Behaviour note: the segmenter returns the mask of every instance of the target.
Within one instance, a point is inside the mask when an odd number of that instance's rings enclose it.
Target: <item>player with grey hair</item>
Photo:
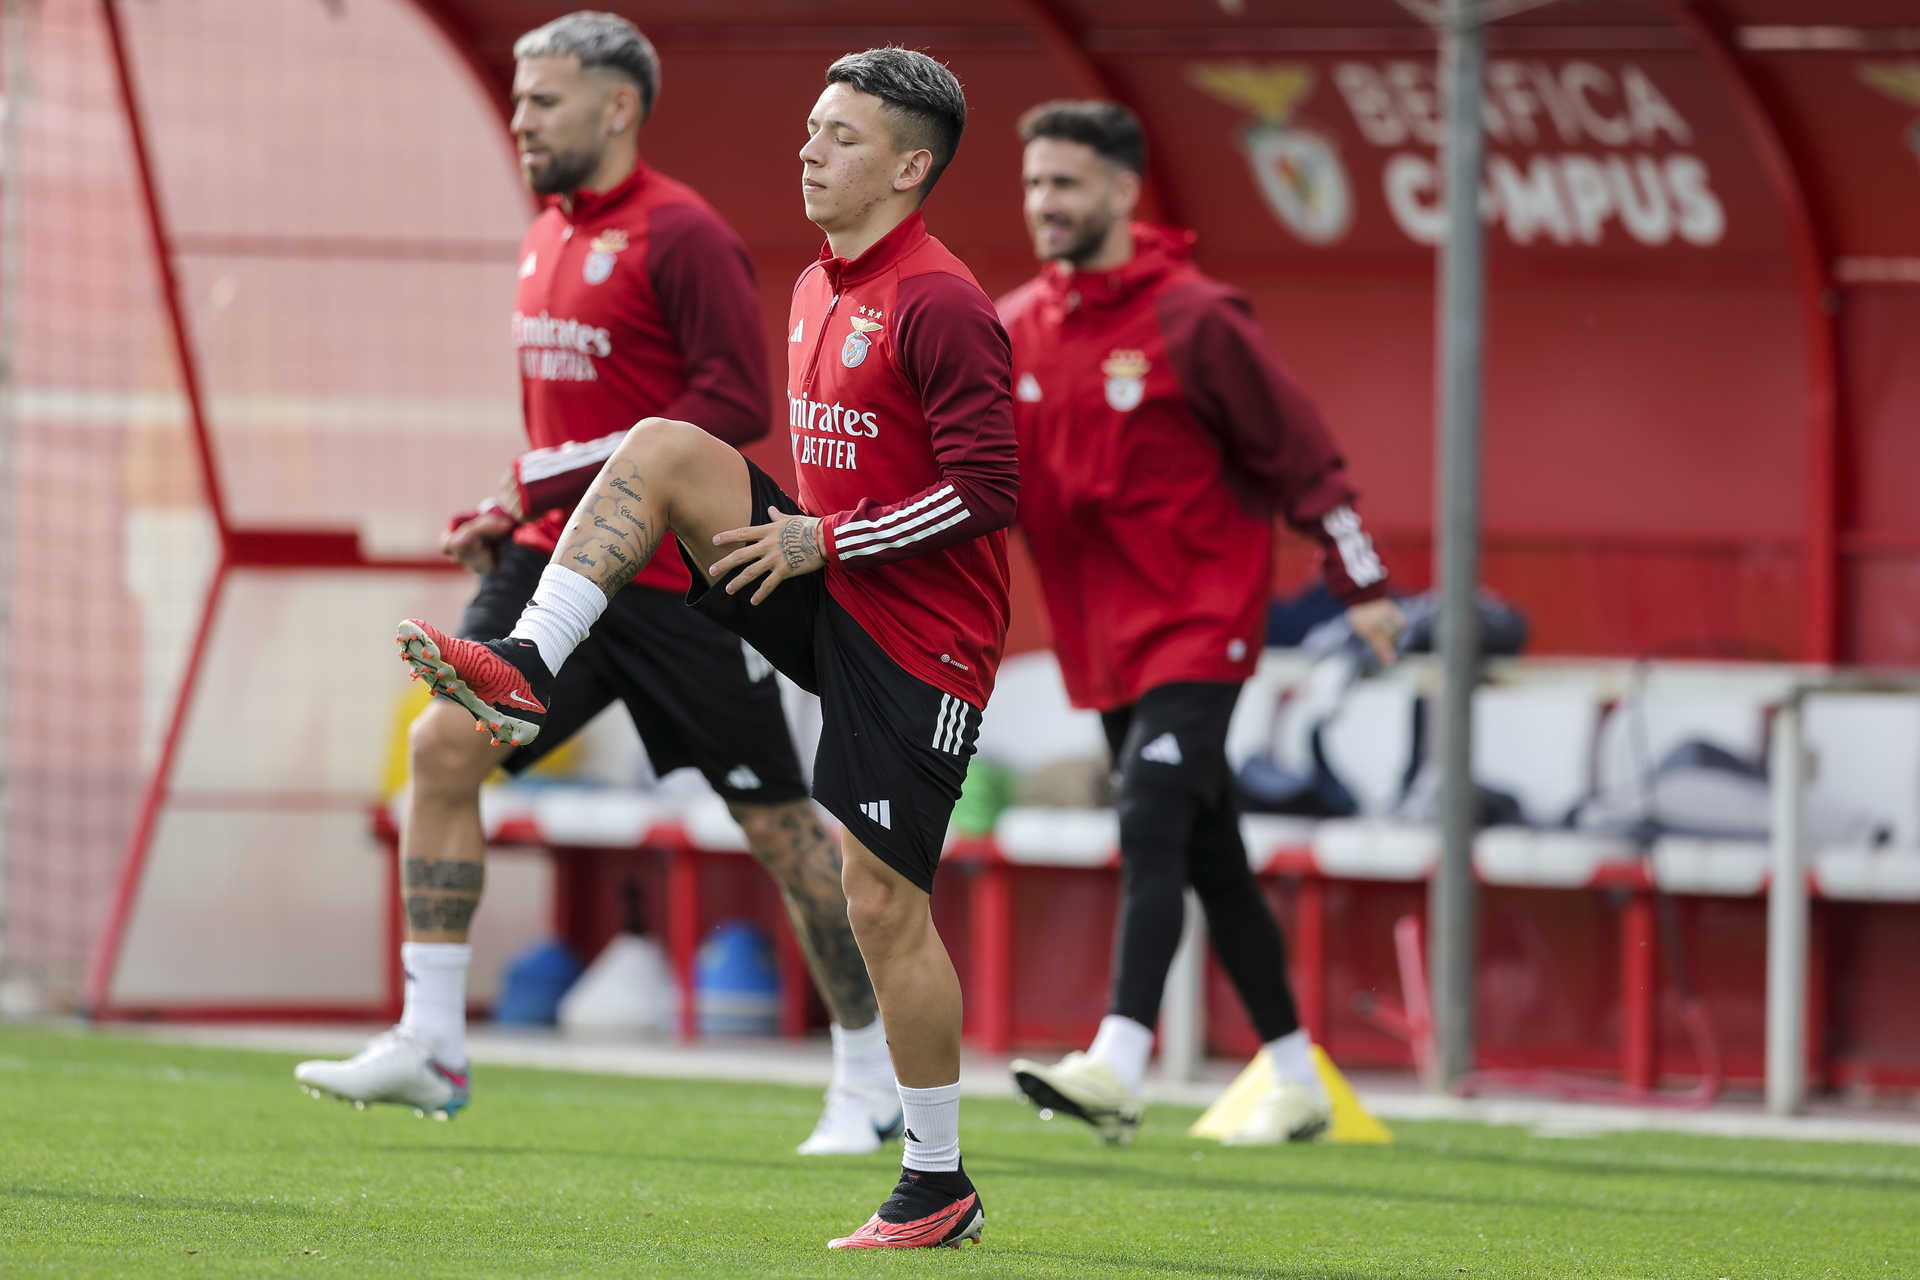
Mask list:
[[[567,14],[521,36],[512,47],[516,61],[544,57],[576,57],[583,71],[607,70],[631,80],[641,95],[642,120],[650,118],[659,94],[661,75],[659,60],[653,45],[631,22],[612,13],[584,10]]]
[[[636,420],[662,414],[699,423],[717,439],[738,445],[764,435],[770,423],[763,326],[745,244],[693,190],[641,162],[636,138],[657,97],[660,70],[651,45],[631,23],[607,13],[577,12],[553,21],[517,41],[512,126],[526,183],[547,202],[521,245],[513,324],[529,443],[494,496],[450,522],[443,549],[480,578],[459,633],[481,641],[506,636],[536,591],[569,509]],[[411,778],[402,838],[407,984],[401,1023],[349,1062],[303,1062],[295,1075],[308,1089],[365,1104],[384,1101],[451,1116],[469,1101],[464,1015],[469,931],[485,878],[479,788],[496,765],[517,773],[560,745],[614,700],[625,704],[657,773],[697,766],[728,806],[754,855],[778,882],[813,976],[832,1015],[833,1075],[820,1123],[799,1150],[806,1155],[870,1153],[901,1129],[901,1107],[871,984],[849,924],[839,853],[811,804],[770,664],[726,629],[681,605],[690,577],[677,554],[660,557],[600,620],[565,677],[542,695],[547,729],[540,739],[475,735],[459,703],[435,698],[411,726]]]

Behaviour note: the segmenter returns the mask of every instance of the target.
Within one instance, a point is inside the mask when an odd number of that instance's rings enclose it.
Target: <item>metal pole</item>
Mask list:
[[[1438,508],[1442,523],[1437,570],[1442,593],[1439,639],[1443,673],[1436,724],[1437,759],[1441,772],[1441,860],[1430,888],[1430,959],[1437,1038],[1437,1085],[1442,1091],[1473,1067],[1473,985],[1476,944],[1475,886],[1471,858],[1475,824],[1475,798],[1471,774],[1471,703],[1478,670],[1477,592],[1483,349],[1483,228],[1479,214],[1483,145],[1481,121],[1485,49],[1484,25],[1475,0],[1454,0],[1442,37],[1441,67],[1448,122],[1444,155],[1447,232],[1441,255],[1439,398],[1441,404]]]
[[[27,34],[24,0],[5,0],[0,7],[0,88],[4,93],[4,118],[0,120],[0,514],[17,510],[15,495],[15,395],[19,371],[15,365],[24,244],[24,167],[21,157],[24,116],[29,96]],[[0,982],[11,976],[7,933],[10,908],[7,890],[11,832],[12,733],[0,740]],[[12,537],[9,531],[0,530],[0,724],[11,726],[10,692],[13,675],[11,625],[14,586]]]
[[[1772,792],[1771,881],[1769,890],[1766,976],[1765,1093],[1768,1112],[1789,1116],[1803,1110],[1806,1098],[1807,978],[1809,939],[1809,891],[1805,864],[1802,815],[1806,757],[1801,738],[1801,702],[1797,693],[1790,695],[1774,716],[1770,776]]]
[[[1185,891],[1185,921],[1182,935],[1166,979],[1160,1023],[1160,1064],[1164,1080],[1186,1082],[1196,1078],[1205,1056],[1205,959],[1208,945],[1205,918],[1196,892]]]

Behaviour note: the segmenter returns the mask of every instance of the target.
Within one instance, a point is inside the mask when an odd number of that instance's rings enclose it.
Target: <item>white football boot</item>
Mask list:
[[[855,1155],[871,1153],[901,1135],[905,1123],[897,1093],[873,1096],[836,1084],[829,1088],[824,1109],[814,1131],[797,1149],[799,1155]]]
[[[1240,1128],[1221,1139],[1226,1145],[1266,1145],[1312,1140],[1324,1134],[1330,1125],[1331,1113],[1329,1102],[1322,1090],[1291,1081],[1277,1081],[1257,1097],[1250,1112]]]
[[[1010,1064],[1015,1083],[1023,1094],[1035,1104],[1044,1120],[1059,1112],[1081,1119],[1093,1127],[1105,1144],[1120,1145],[1130,1142],[1140,1122],[1142,1107],[1137,1095],[1128,1091],[1107,1064],[1082,1052],[1071,1052],[1054,1065],[1047,1065],[1020,1058]]]
[[[424,1046],[403,1028],[396,1027],[375,1037],[359,1054],[347,1061],[313,1060],[300,1063],[295,1070],[296,1079],[310,1096],[337,1098],[363,1110],[370,1104],[386,1103],[412,1107],[417,1114],[447,1120],[466,1106],[470,1099],[469,1073],[455,1072],[436,1062]]]

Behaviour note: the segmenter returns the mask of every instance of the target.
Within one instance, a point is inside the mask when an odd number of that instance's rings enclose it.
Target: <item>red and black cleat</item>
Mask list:
[[[483,643],[452,637],[417,619],[400,623],[395,636],[403,659],[413,668],[415,679],[427,679],[433,692],[461,703],[476,719],[476,729],[488,730],[495,745],[524,746],[535,739],[546,716],[552,677],[532,640],[509,638]]]
[[[978,1194],[963,1168],[950,1172],[925,1172],[902,1168],[902,1177],[891,1195],[867,1223],[851,1235],[829,1240],[828,1249],[958,1248],[968,1240],[979,1243],[985,1215]]]

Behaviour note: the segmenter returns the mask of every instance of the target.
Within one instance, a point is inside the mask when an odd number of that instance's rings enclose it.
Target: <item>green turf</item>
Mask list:
[[[860,1224],[892,1185],[898,1150],[855,1160],[804,1160],[789,1153],[816,1117],[813,1090],[496,1069],[480,1072],[476,1106],[451,1124],[309,1100],[294,1087],[287,1055],[185,1048],[75,1032],[0,1028],[0,1276],[795,1276],[921,1273],[1046,1277],[1403,1277],[1758,1278],[1920,1276],[1920,1148],[1646,1135],[1546,1140],[1515,1128],[1400,1123],[1395,1146],[1230,1149],[1183,1138],[1191,1111],[1157,1107],[1131,1149],[1108,1152],[1066,1121],[1043,1125],[1022,1104],[968,1101],[962,1111],[968,1163],[989,1212],[983,1246],[912,1254],[827,1254],[823,1242]]]

